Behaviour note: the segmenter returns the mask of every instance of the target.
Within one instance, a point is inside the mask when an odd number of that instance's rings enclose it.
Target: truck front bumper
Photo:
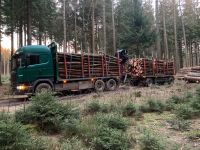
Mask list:
[[[13,90],[13,94],[16,95],[22,95],[29,94],[33,93],[33,87],[29,85],[20,84],[16,86]]]

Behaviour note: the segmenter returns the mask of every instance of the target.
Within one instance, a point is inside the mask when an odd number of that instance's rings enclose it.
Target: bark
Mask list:
[[[176,5],[177,7],[176,2],[177,1],[173,0],[174,6],[174,39],[175,53],[175,59],[176,67],[176,71],[178,71],[180,67],[180,60],[178,52],[177,37],[177,27],[176,12],[176,7],[177,9]]]
[[[160,40],[161,42],[160,38],[159,23],[159,18],[158,20],[159,16],[159,12],[158,8],[159,10],[158,4],[158,0],[154,1],[156,2],[156,42],[157,56],[159,60],[161,57],[161,51]]]
[[[66,0],[63,0],[63,21],[64,35],[63,48],[63,52],[67,52],[66,47]]]
[[[11,12],[11,58],[13,56],[14,50],[14,11],[13,13],[14,9],[14,0],[11,0],[11,9],[12,7]],[[12,65],[12,60],[11,62],[11,67]]]
[[[0,1],[0,85],[2,85],[1,75],[2,73],[2,64],[1,53],[2,55],[1,48],[1,0]]]
[[[94,14],[95,6],[95,2],[94,1],[96,0],[92,0],[92,26],[91,30],[92,34],[92,53],[94,53],[95,47],[95,34],[94,31],[95,33],[94,29],[95,25],[94,24]]]
[[[31,13],[31,0],[27,0],[27,44],[30,45],[32,44],[32,35],[31,28],[32,24]]]
[[[77,14],[76,13],[77,13],[75,9],[75,44],[74,43],[75,47],[75,53],[77,53]]]
[[[164,51],[165,57],[164,55],[165,59],[169,59],[168,46],[167,36],[166,27],[166,23],[165,16],[166,18],[165,13],[165,4],[163,1],[163,9],[162,7],[163,13],[163,24],[164,38]]]
[[[38,44],[41,45],[42,45],[42,27],[40,22],[39,21],[39,26],[38,30],[39,34],[38,39]]]
[[[20,19],[19,24],[19,47],[22,47],[23,45],[23,23],[22,19]]]
[[[107,51],[106,48],[107,50],[106,46],[107,42],[106,44],[106,15],[105,4],[105,0],[103,0],[103,48],[105,55],[107,52]]]
[[[112,0],[112,21],[113,35],[113,48],[114,52],[113,55],[116,51],[116,37],[115,24],[114,11],[114,1]]]
[[[183,60],[182,47],[182,39],[179,39],[178,42],[178,52],[180,60],[180,68],[183,68]]]
[[[179,8],[181,16],[181,20],[182,26],[183,36],[185,48],[185,65],[188,66],[187,59],[187,41],[186,43],[187,39],[186,41],[185,27],[184,23],[183,16],[181,8],[181,4],[180,0],[179,1]]]

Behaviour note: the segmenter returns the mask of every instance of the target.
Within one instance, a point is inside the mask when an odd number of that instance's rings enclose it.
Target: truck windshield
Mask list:
[[[16,70],[17,68],[25,66],[24,65],[24,60],[23,62],[24,58],[23,60],[23,55],[14,55],[12,58],[12,67],[11,65],[12,69],[12,70]]]

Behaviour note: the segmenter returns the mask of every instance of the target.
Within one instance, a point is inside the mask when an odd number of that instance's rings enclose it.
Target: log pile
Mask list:
[[[168,75],[174,75],[174,62],[172,61],[167,61],[154,59],[138,58],[133,58],[135,59],[130,59],[128,65],[128,72],[135,76],[151,76]]]
[[[191,67],[183,67],[185,68],[181,68],[176,74],[176,79],[181,80],[183,80],[187,74],[191,71]]]
[[[120,66],[119,60],[118,58],[107,55],[103,55],[81,54],[66,54],[58,53],[57,56],[58,67],[59,73],[59,77],[62,79],[70,79],[81,78],[100,77],[115,76],[119,76],[120,74]]]
[[[190,72],[185,76],[185,80],[189,82],[198,82],[199,84],[200,80],[200,66],[195,66],[197,67],[192,67]]]

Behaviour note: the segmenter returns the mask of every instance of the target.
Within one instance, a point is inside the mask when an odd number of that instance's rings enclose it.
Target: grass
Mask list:
[[[185,135],[189,135],[191,128],[187,123],[187,120],[172,120],[178,116],[175,111],[178,106],[185,105],[195,106],[198,110],[197,100],[191,103],[195,92],[191,87],[191,92],[186,95],[188,87],[184,87],[181,91],[179,89],[184,86],[181,84],[177,86],[168,87],[162,86],[157,89],[141,88],[132,88],[127,91],[106,93],[101,94],[97,97],[93,94],[79,98],[78,105],[76,100],[70,102],[77,104],[80,111],[80,117],[67,119],[62,120],[62,128],[57,137],[57,149],[93,149],[97,150],[112,149],[162,149],[164,144],[165,149],[180,149],[179,145],[181,145],[185,144],[185,146],[180,148],[186,149],[188,146],[190,150],[193,143],[185,143]],[[148,133],[137,129],[140,128],[144,128],[154,130]],[[171,106],[176,106],[168,109],[168,103]],[[39,132],[38,134],[46,135],[44,132]],[[179,95],[174,97],[169,100],[172,95]],[[193,126],[194,119],[189,125]],[[52,113],[59,111],[57,108]],[[159,138],[161,134],[164,138]],[[199,134],[194,133],[195,137]],[[49,118],[48,121],[54,121]],[[45,105],[47,102],[43,101]],[[51,111],[47,113],[52,114]],[[48,134],[46,136],[53,136]],[[177,147],[172,145],[178,145]]]

